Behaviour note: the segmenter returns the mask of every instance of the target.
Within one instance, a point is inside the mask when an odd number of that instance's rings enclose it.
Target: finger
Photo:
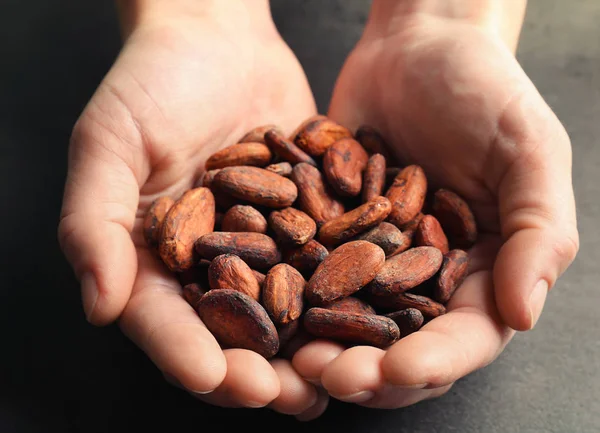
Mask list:
[[[318,388],[317,391],[318,394],[317,401],[314,405],[302,413],[297,415],[296,414],[296,419],[304,422],[313,420],[319,417],[324,413],[328,406],[330,398],[328,393],[322,388]]]
[[[120,327],[127,336],[142,349],[162,372],[174,377],[188,390],[198,393],[211,392],[221,384],[225,377],[227,369],[226,359],[218,343],[201,321],[194,309],[184,300],[180,293],[180,288],[174,277],[158,264],[158,260],[153,258],[148,251],[139,249],[139,268],[133,294],[119,321]]]
[[[69,152],[69,167],[58,233],[59,243],[81,284],[83,306],[87,319],[93,324],[104,325],[113,321],[120,315],[131,293],[137,266],[135,248],[129,235],[133,228],[138,204],[138,184],[131,161],[120,153],[132,152],[121,139],[98,121],[93,109],[88,107],[74,129]]]
[[[376,408],[391,409],[408,406],[436,395],[440,395],[451,387],[447,386],[443,389],[424,389],[420,386],[408,388],[387,384],[382,372],[381,364],[386,352],[380,349],[368,346],[357,346],[347,350],[330,363],[323,372],[322,384],[332,396],[342,401],[356,403],[362,406]]]
[[[381,372],[380,365],[386,351],[370,346],[355,346],[343,352],[327,365],[323,370],[321,380],[324,387],[332,397],[345,402],[360,403],[367,401],[375,396],[375,392],[381,388],[385,382]]]
[[[306,411],[315,405],[318,399],[318,395],[315,386],[304,380],[294,369],[288,360],[278,359],[274,359],[269,362],[279,378],[280,386],[280,394],[269,404],[269,408],[281,413],[291,415],[298,415]]]
[[[494,269],[494,280],[499,311],[507,324],[517,330],[527,330],[532,328],[540,316],[548,290],[573,261],[579,248],[579,242],[571,175],[571,152],[569,140],[562,126],[543,102],[536,104],[543,116],[531,112],[538,111],[524,103],[512,106],[504,127],[518,129],[505,132],[516,142],[519,150],[513,163],[500,182],[499,191],[500,214],[503,237],[506,241],[499,253]],[[539,128],[543,131],[530,132],[530,128]]]
[[[515,333],[502,322],[494,303],[491,271],[482,271],[469,276],[456,292],[448,304],[448,313],[434,319],[418,331],[395,343],[386,353],[381,365],[386,381],[396,386],[428,388],[445,386],[474,371],[487,365],[494,360]]]
[[[413,405],[421,401],[436,398],[448,392],[452,385],[447,385],[443,387],[431,389],[409,389],[388,384],[383,386],[380,390],[376,392],[374,398],[359,404],[365,407],[383,409],[396,409]]]
[[[295,370],[306,380],[316,385],[320,385],[323,370],[328,364],[345,350],[345,347],[338,343],[327,340],[314,340],[299,349],[294,356],[292,360],[292,364]]]
[[[280,383],[276,372],[266,359],[253,351],[242,349],[228,349],[224,351],[227,362],[227,373],[225,379],[212,393],[196,395],[197,398],[207,403],[224,407],[235,407],[258,408],[264,407],[273,401],[280,393]]]

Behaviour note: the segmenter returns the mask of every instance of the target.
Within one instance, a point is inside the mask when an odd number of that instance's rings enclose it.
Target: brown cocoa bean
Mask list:
[[[274,173],[284,177],[288,177],[291,175],[292,171],[292,166],[290,163],[286,162],[282,162],[278,163],[272,164],[264,168],[266,169],[266,170]]]
[[[260,300],[260,286],[250,267],[239,257],[232,254],[223,254],[214,258],[211,263],[208,270],[208,276],[210,288],[214,290],[221,290],[225,289],[232,290],[237,290],[251,297],[256,300]]]
[[[282,325],[298,319],[303,311],[304,303],[304,291],[306,282],[302,275],[295,269],[288,264],[282,263],[270,269],[266,276],[263,288],[262,304],[276,325]]]
[[[174,203],[165,216],[161,229],[159,244],[159,254],[163,261],[171,271],[182,271],[193,266],[195,262],[194,243],[198,238],[205,234],[213,231],[215,222],[215,201],[212,193],[208,188],[200,187],[187,191]]]
[[[379,132],[374,128],[368,125],[361,125],[356,131],[355,136],[356,140],[371,154],[381,154],[388,160],[392,159],[389,151],[389,147]]]
[[[223,254],[234,254],[238,256],[247,264],[252,268],[261,270],[270,268],[281,261],[281,253],[273,239],[266,235],[258,233],[246,232],[214,232],[202,236],[196,241],[195,246],[196,250],[201,257],[211,260],[217,256]]]
[[[287,208],[280,211],[273,211],[269,216],[269,225],[276,235],[279,241],[284,244],[299,246],[305,244],[315,236],[317,228],[315,221],[305,213],[295,208]]]
[[[286,249],[283,254],[284,262],[290,265],[299,271],[304,274],[311,274],[318,266],[329,254],[328,250],[321,244],[313,239],[299,247]]]
[[[437,218],[449,240],[451,246],[454,248],[468,249],[476,242],[478,233],[475,218],[469,206],[464,199],[454,192],[444,189],[439,189],[434,195],[432,206],[432,214]]]
[[[264,137],[266,145],[270,148],[272,152],[276,154],[284,161],[286,161],[292,164],[296,164],[302,162],[315,166],[317,165],[313,158],[307,154],[294,143],[286,138],[283,134],[279,133],[275,130],[270,130],[265,133]]]
[[[203,295],[209,291],[197,283],[191,283],[183,286],[182,291],[182,295],[187,302],[196,310],[199,302]]]
[[[211,188],[215,175],[221,170],[219,169],[213,169],[215,170],[204,171],[201,177],[199,184],[199,186],[203,186],[209,188]]]
[[[301,318],[296,320],[292,321],[285,324],[276,326],[277,332],[278,332],[280,349],[279,351],[280,357],[287,348],[288,344],[297,335],[300,328]]]
[[[314,307],[308,310],[304,317],[303,323],[306,330],[311,334],[317,337],[325,338],[357,344],[365,344],[383,348],[392,344],[400,338],[400,333],[398,327],[395,322],[386,317],[369,314],[351,313],[340,311],[334,311],[323,308]]]
[[[319,240],[325,245],[336,245],[342,243],[363,232],[381,223],[389,214],[391,210],[391,203],[386,197],[378,196],[366,203],[344,214],[325,223],[319,230]]]
[[[289,206],[296,200],[298,193],[296,185],[290,180],[258,167],[242,166],[236,167],[228,167],[221,170],[215,177],[213,183],[216,186],[222,191],[232,196],[249,202],[254,204],[261,205],[272,208],[284,208]]]
[[[382,222],[370,230],[358,235],[354,240],[364,240],[375,244],[381,247],[385,251],[386,256],[390,256],[399,251],[404,245],[407,239],[397,227],[390,223]]]
[[[370,296],[369,299],[370,303],[377,308],[384,309],[388,311],[394,311],[412,308],[418,309],[427,318],[434,318],[446,313],[445,306],[427,297],[406,292],[398,294]]]
[[[261,213],[253,207],[245,205],[235,205],[226,212],[223,218],[222,227],[222,231],[227,232],[253,232],[265,234],[267,231],[268,226],[267,221]]]
[[[441,252],[436,248],[432,247],[416,247],[408,250],[398,255],[388,258],[383,266],[366,289],[371,293],[375,295],[385,295],[402,293],[415,287],[427,280],[436,274],[442,264],[443,256]]]
[[[346,312],[350,313],[369,314],[376,314],[376,311],[369,304],[362,300],[353,296],[349,296],[338,300],[324,306],[322,307],[330,310]]]
[[[212,155],[206,160],[205,167],[206,171],[211,170],[234,166],[254,166],[263,167],[269,164],[273,156],[271,151],[267,145],[260,143],[249,142],[245,143],[235,144],[222,149]]]
[[[392,320],[399,326],[401,338],[405,337],[411,334],[420,329],[423,324],[424,320],[424,316],[418,309],[412,308],[405,309],[384,315]]]
[[[387,167],[386,170],[385,190],[387,191],[392,184],[397,175],[403,170],[399,167]],[[389,163],[388,159],[385,163]]]
[[[261,288],[262,289],[266,276],[266,275],[258,271],[254,270],[252,270],[253,273],[258,283]]]
[[[337,141],[343,138],[352,138],[352,133],[345,127],[326,117],[318,116],[309,121],[304,123],[300,129],[293,138],[294,143],[301,149],[308,154],[312,156],[320,156],[324,154],[328,147]]]
[[[427,180],[422,168],[416,165],[411,165],[404,168],[396,177],[387,192],[386,196],[392,204],[392,210],[389,216],[389,221],[400,228],[417,216],[423,207],[427,190]]]
[[[469,255],[464,251],[459,249],[455,249],[445,254],[441,268],[437,277],[434,292],[434,299],[441,303],[447,303],[450,299],[456,290],[463,282],[468,275],[469,267]]]
[[[299,133],[303,130],[304,130],[307,125],[314,122],[318,120],[326,120],[327,116],[319,114],[317,114],[306,119],[297,126],[294,131],[290,134],[289,139],[289,140],[294,141]]]
[[[277,126],[272,124],[264,125],[252,129],[242,136],[238,141],[238,143],[253,142],[261,143],[265,144],[264,135],[267,131],[274,129],[280,131]]]
[[[337,141],[330,146],[326,151],[323,158],[323,171],[328,182],[337,193],[341,196],[355,196],[360,193],[362,186],[362,174],[367,164],[369,158],[367,153],[357,141],[351,138],[345,138]]]
[[[144,238],[149,248],[153,250],[157,250],[159,245],[161,227],[167,213],[174,203],[174,200],[170,197],[166,196],[162,196],[153,201],[147,212],[143,222],[143,232]]]
[[[377,153],[371,156],[369,159],[363,175],[362,198],[363,203],[367,202],[375,197],[383,195],[385,185],[386,173],[386,161],[383,155]]]
[[[414,240],[416,246],[431,246],[440,250],[442,254],[446,254],[449,251],[448,240],[438,220],[433,215],[424,215],[419,224],[416,231]]]
[[[337,199],[329,186],[325,182],[325,178],[317,168],[305,163],[301,163],[294,166],[291,177],[298,189],[298,199],[297,204],[299,208],[310,216],[320,226],[332,219],[344,214],[344,205]]]
[[[313,305],[325,305],[339,299],[353,294],[371,281],[382,267],[385,261],[385,254],[381,248],[374,244],[364,241],[353,241],[341,245],[329,254],[317,268],[307,284],[305,292],[306,299]]]
[[[201,319],[208,329],[220,343],[232,348],[240,348],[253,351],[268,359],[274,356],[279,351],[279,340],[277,331],[264,308],[255,300],[249,296],[236,290],[225,290],[212,290],[203,296],[198,305],[197,311]]]

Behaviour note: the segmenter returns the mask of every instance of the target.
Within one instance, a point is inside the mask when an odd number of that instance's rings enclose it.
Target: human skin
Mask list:
[[[201,174],[206,158],[220,148],[234,143],[248,130],[258,125],[276,123],[288,134],[302,121],[316,113],[316,107],[306,78],[296,58],[277,33],[266,0],[241,1],[129,1],[118,2],[124,45],[113,66],[104,78],[74,127],[69,152],[69,167],[58,234],[62,248],[81,283],[83,307],[87,318],[93,325],[104,325],[117,321],[124,333],[144,351],[170,382],[182,387],[204,402],[227,407],[269,407],[277,411],[307,419],[317,416],[326,408],[328,397],[298,375],[287,360],[268,361],[252,351],[236,349],[223,350],[180,294],[181,288],[174,277],[147,248],[141,233],[141,224],[145,211],[154,199],[163,195],[177,197],[192,186]]]
[[[287,133],[316,110],[305,76],[295,58],[274,29],[265,0],[244,1],[140,0],[119,3],[125,44],[120,55],[75,125],[69,155],[69,167],[59,233],[62,248],[81,282],[83,306],[89,321],[97,326],[117,321],[124,332],[146,353],[169,380],[210,404],[231,407],[265,407],[306,420],[319,416],[327,407],[328,395],[375,408],[401,407],[444,394],[457,379],[493,361],[517,331],[531,329],[539,317],[548,290],[576,256],[578,241],[571,177],[570,143],[563,127],[519,66],[514,56],[526,3],[520,0],[375,0],[362,38],[350,55],[338,79],[328,115],[352,129],[365,122],[379,129],[393,146],[400,161],[422,164],[432,184],[443,184],[467,198],[480,222],[481,238],[471,252],[472,272],[448,304],[448,313],[386,350],[359,346],[348,350],[336,343],[318,339],[299,350],[292,361],[268,361],[246,350],[222,350],[191,308],[182,300],[178,283],[146,248],[140,233],[141,218],[152,200],[165,193],[176,197],[195,183],[208,156],[258,124],[276,123]]]
[[[442,184],[463,196],[471,205],[479,224],[480,238],[470,252],[472,263],[470,274],[448,304],[448,312],[385,350],[361,346],[348,349],[332,341],[317,340],[301,348],[293,359],[293,367],[309,381],[322,385],[334,398],[371,407],[396,408],[444,394],[456,380],[494,361],[516,332],[531,329],[539,319],[548,290],[575,258],[579,244],[571,175],[571,146],[564,128],[519,65],[514,55],[525,8],[525,1],[483,0],[421,0],[409,1],[375,0],[363,36],[345,63],[335,87],[329,116],[353,129],[362,124],[373,125],[391,142],[396,156],[403,164],[416,163],[423,167],[433,188]]]

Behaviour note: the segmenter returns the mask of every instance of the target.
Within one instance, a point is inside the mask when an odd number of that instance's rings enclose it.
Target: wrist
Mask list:
[[[524,18],[527,0],[373,0],[367,28],[373,33],[389,32],[401,27],[412,19],[423,17],[430,17],[461,22],[481,28],[485,31],[495,34],[502,39],[513,52],[515,52]]]
[[[132,32],[140,27],[150,28],[154,27],[175,26],[200,26],[207,23],[216,24],[223,28],[229,28],[233,31],[240,31],[246,28],[260,29],[271,32],[275,27],[271,18],[268,0],[165,0],[115,0],[123,37],[126,39]]]

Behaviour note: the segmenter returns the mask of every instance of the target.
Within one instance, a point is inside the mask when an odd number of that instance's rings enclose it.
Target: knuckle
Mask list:
[[[565,235],[559,243],[555,245],[555,250],[559,257],[565,262],[567,266],[572,263],[575,259],[579,251],[580,247],[580,241],[578,232],[574,228]]]

